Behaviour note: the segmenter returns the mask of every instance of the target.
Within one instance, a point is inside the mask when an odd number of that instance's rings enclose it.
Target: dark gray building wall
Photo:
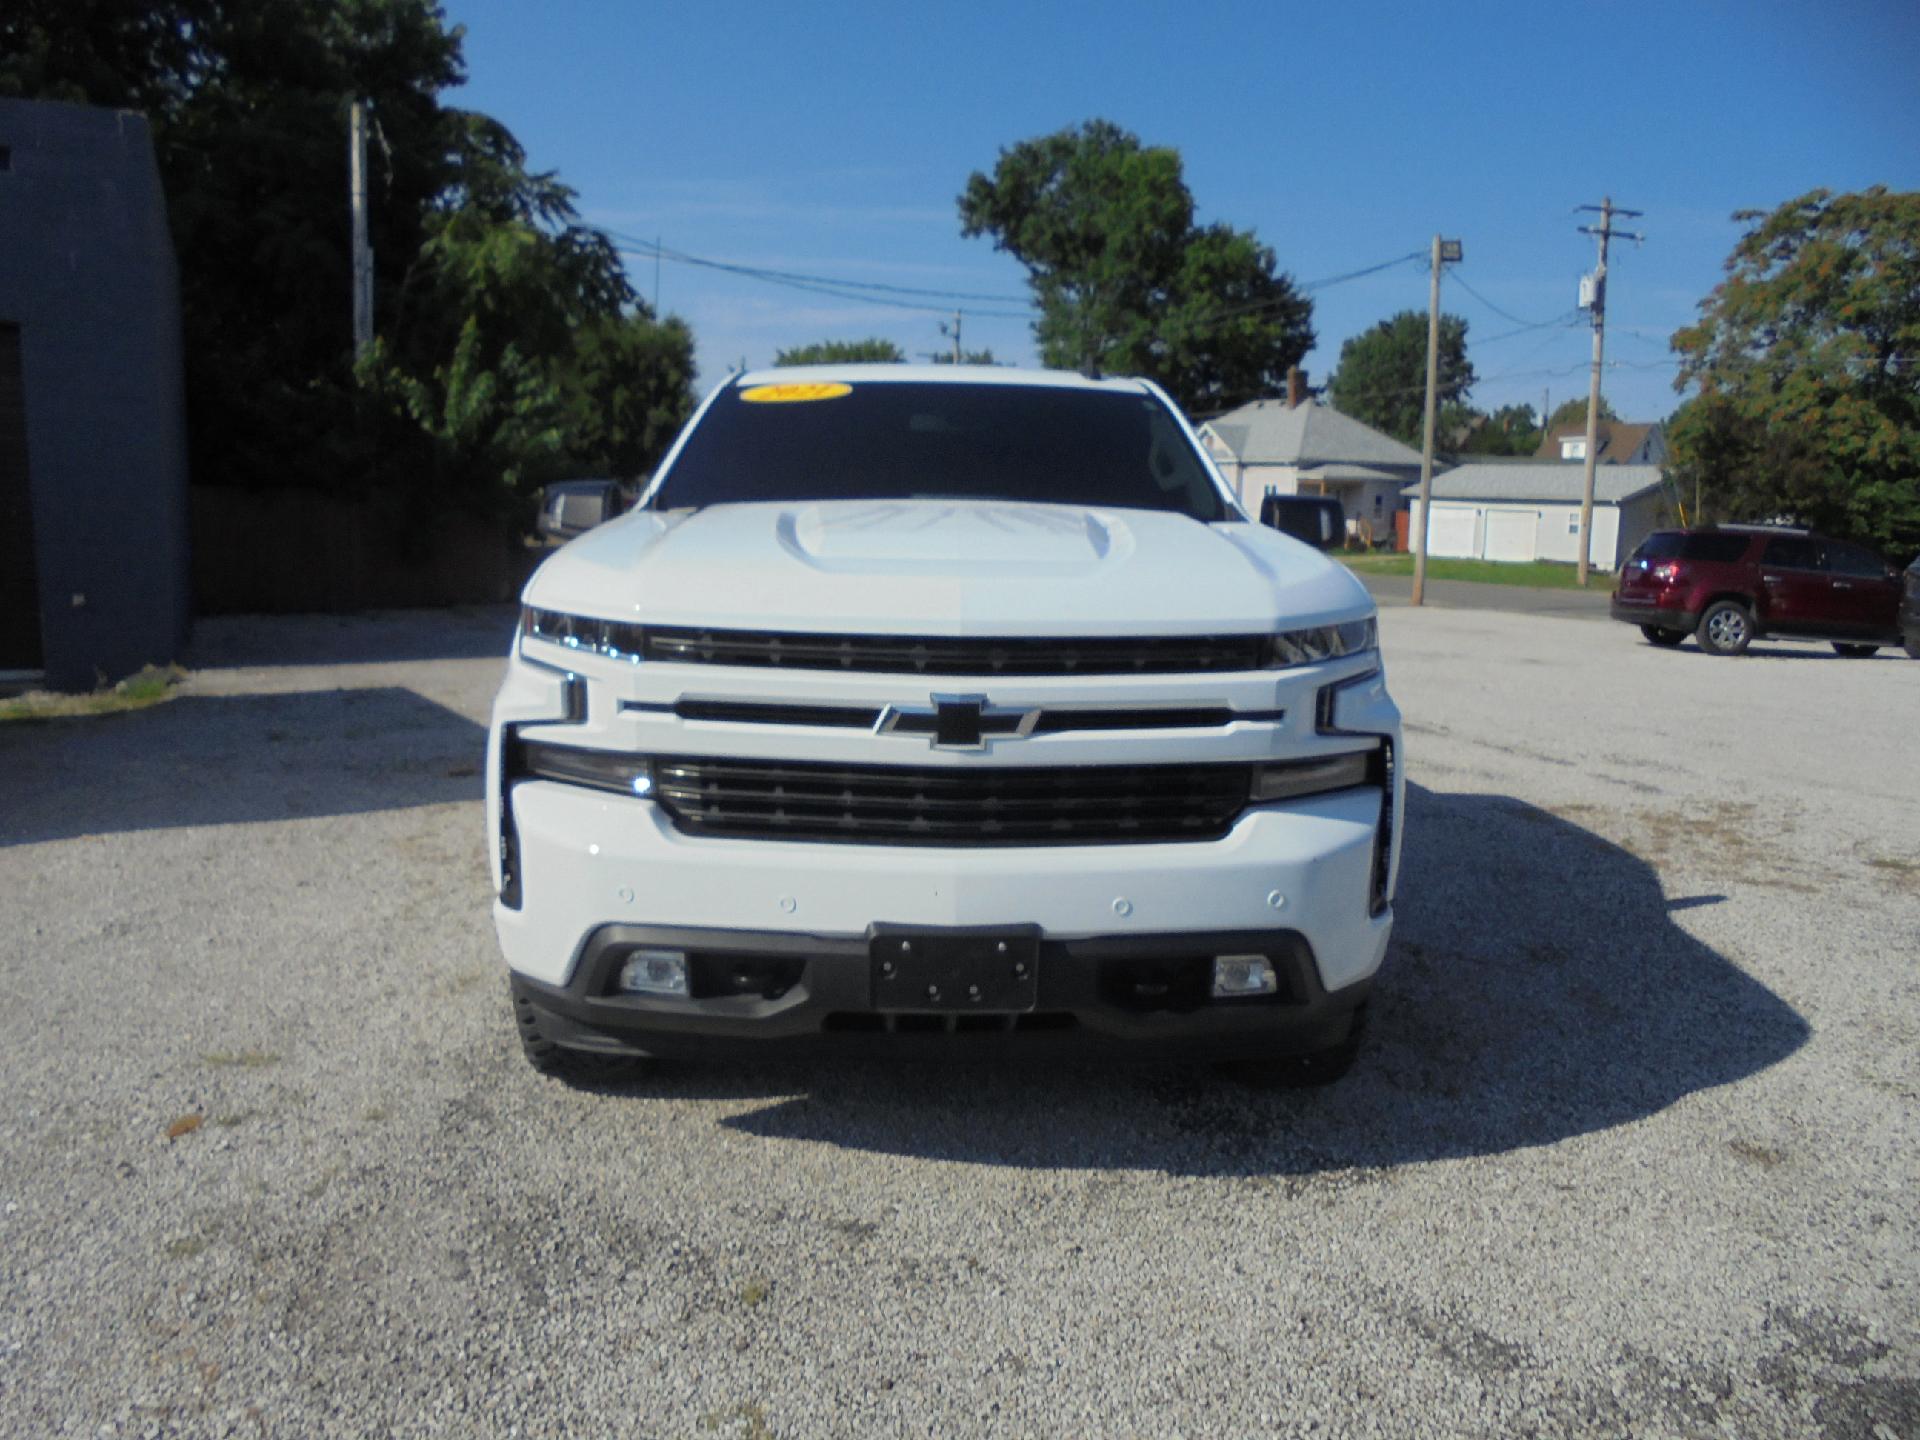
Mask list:
[[[175,263],[148,125],[139,114],[44,102],[0,100],[0,141],[10,163],[0,173],[0,324],[18,325],[43,663],[49,686],[75,690],[177,658],[184,646],[190,621],[187,486],[180,317]],[[0,671],[18,664],[0,654]]]

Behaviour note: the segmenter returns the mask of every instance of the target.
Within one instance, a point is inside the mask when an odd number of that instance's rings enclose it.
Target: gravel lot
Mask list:
[[[0,728],[0,954],[6,986],[0,1192],[0,1432],[8,1436],[1637,1435],[1920,1436],[1920,765],[1920,663],[1779,646],[1735,662],[1649,648],[1626,626],[1498,613],[1393,609],[1382,617],[1392,684],[1408,716],[1413,804],[1394,951],[1368,1054],[1340,1087],[1302,1095],[1245,1091],[1200,1069],[982,1071],[865,1066],[685,1068],[619,1091],[581,1092],[535,1076],[517,1054],[489,917],[477,765],[508,612],[205,623],[183,697],[133,716]]]

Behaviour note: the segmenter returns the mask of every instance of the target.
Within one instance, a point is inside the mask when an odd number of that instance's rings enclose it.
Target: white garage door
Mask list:
[[[1435,506],[1428,538],[1428,554],[1451,558],[1472,558],[1476,557],[1475,534],[1477,512],[1469,508],[1451,508]]]
[[[1538,513],[1528,511],[1492,510],[1487,513],[1486,545],[1485,558],[1489,560],[1514,562],[1533,561],[1536,557],[1536,540],[1538,528]]]

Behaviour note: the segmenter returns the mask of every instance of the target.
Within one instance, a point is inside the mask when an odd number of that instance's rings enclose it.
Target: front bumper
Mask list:
[[[1123,1054],[1135,1059],[1261,1059],[1325,1050],[1344,1039],[1373,982],[1364,978],[1331,993],[1321,986],[1314,956],[1303,937],[1293,931],[1109,936],[1041,943],[1035,1007],[1019,1014],[895,1014],[874,1010],[868,937],[848,938],[613,925],[589,936],[582,963],[564,987],[514,976],[515,994],[535,1008],[543,1035],[565,1046],[599,1053],[687,1058],[748,1051],[757,1056],[838,1053],[885,1057],[928,1055],[1057,1058],[1086,1054]],[[776,997],[735,993],[691,1000],[650,998],[612,993],[621,958],[639,946],[683,950],[694,966],[722,972],[743,959],[790,966],[791,980]],[[1279,976],[1280,992],[1268,998],[1212,1000],[1204,987],[1216,953],[1265,953]]]
[[[938,848],[692,837],[681,834],[657,805],[552,782],[524,781],[514,785],[510,804],[521,890],[520,908],[494,907],[499,938],[511,969],[552,986],[568,983],[592,932],[606,924],[633,923],[683,928],[859,937],[877,923],[950,929],[1036,924],[1048,938],[1289,928],[1306,936],[1332,989],[1371,973],[1384,950],[1387,925],[1367,904],[1382,800],[1378,789],[1365,787],[1249,810],[1219,841],[1075,846]]]
[[[550,1022],[552,1039],[589,1048],[769,1047],[845,1041],[863,1050],[931,1038],[900,1034],[867,994],[867,937],[875,925],[971,932],[1025,926],[1040,935],[1047,992],[1034,1014],[1069,1017],[1077,1041],[1046,1035],[1051,1054],[1080,1043],[1133,1050],[1315,1049],[1338,1041],[1385,953],[1405,810],[1399,719],[1371,656],[1265,675],[1003,678],[991,693],[1008,704],[1219,703],[1248,717],[1213,731],[1030,737],[1019,752],[1053,764],[1249,763],[1353,750],[1360,739],[1387,739],[1396,758],[1380,881],[1382,792],[1372,785],[1251,807],[1218,839],[1169,843],[912,846],[687,834],[654,801],[542,779],[507,779],[506,744],[512,734],[658,756],[708,753],[817,762],[994,765],[1004,754],[943,755],[911,736],[676,719],[669,702],[689,693],[792,699],[793,676],[660,663],[594,673],[591,704],[584,679],[515,657],[496,705],[490,738],[488,804],[492,861],[505,898],[495,904],[496,929],[516,987]],[[729,954],[801,955],[805,981],[768,1010],[747,996],[649,1001],[609,995],[594,968],[621,936],[690,935]],[[1285,958],[1287,1001],[1229,1001],[1148,1012],[1100,1000],[1105,968],[1140,957],[1182,959],[1257,952]],[[923,679],[809,674],[806,698],[834,703],[921,702],[933,687]],[[1003,1041],[1024,1041],[1037,1024],[1014,1019]]]
[[[547,1018],[552,1039],[583,1048],[677,1054],[746,1047],[755,1051],[842,1045],[867,1052],[928,1044],[918,1017],[904,1029],[874,1007],[867,966],[873,925],[957,930],[1030,925],[1042,936],[1038,1015],[953,1036],[971,1048],[1122,1049],[1135,1054],[1287,1054],[1336,1044],[1384,958],[1393,912],[1368,913],[1381,794],[1369,787],[1250,810],[1222,840],[1200,843],[960,849],[731,840],[681,835],[658,806],[549,782],[520,782],[511,796],[521,882],[519,909],[496,903],[496,926],[517,987]],[[740,995],[660,1000],[611,995],[610,969],[624,950],[642,944],[738,957],[798,957],[805,973],[778,1001]],[[1285,982],[1274,1000],[1228,1000],[1153,1011],[1109,997],[1114,965],[1146,960],[1195,961],[1240,952],[1268,954]]]
[[[1691,633],[1698,626],[1699,613],[1661,606],[1657,600],[1639,601],[1615,594],[1610,603],[1610,618],[1639,626],[1652,626]]]

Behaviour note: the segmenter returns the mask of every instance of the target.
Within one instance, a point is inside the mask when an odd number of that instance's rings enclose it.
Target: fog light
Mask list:
[[[1278,980],[1272,965],[1266,957],[1258,955],[1227,955],[1214,958],[1212,993],[1217,998],[1267,995],[1278,993]]]
[[[632,953],[621,965],[617,980],[618,989],[627,993],[662,995],[685,997],[689,992],[686,957],[683,952],[663,950],[639,950]]]

